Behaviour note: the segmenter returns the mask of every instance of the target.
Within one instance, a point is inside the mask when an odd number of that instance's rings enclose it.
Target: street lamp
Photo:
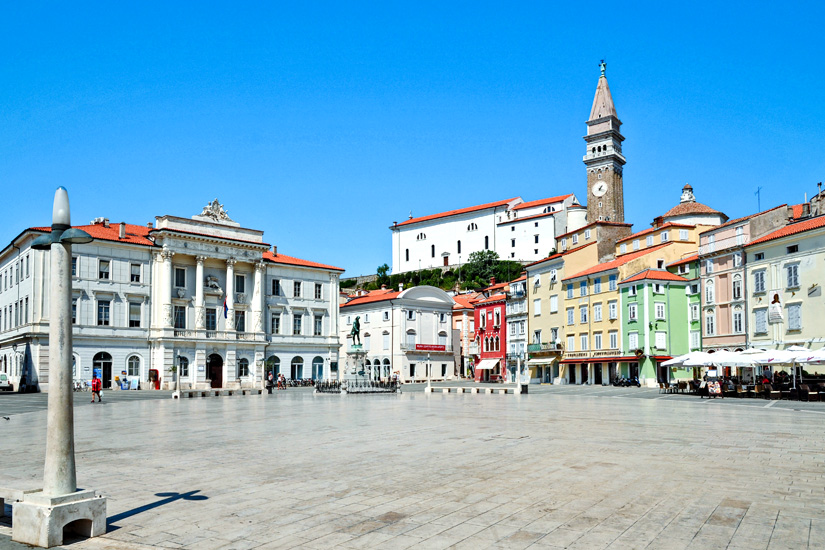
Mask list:
[[[77,490],[74,438],[72,375],[71,245],[92,242],[93,238],[84,231],[71,227],[68,191],[62,186],[56,190],[53,205],[51,232],[35,239],[31,245],[34,250],[49,250],[50,266],[49,381],[44,481],[43,490],[27,494],[13,508],[13,540],[33,545],[48,547],[62,544],[64,527],[83,529],[82,534],[90,537],[103,535],[106,530],[106,498],[95,495],[93,490]]]

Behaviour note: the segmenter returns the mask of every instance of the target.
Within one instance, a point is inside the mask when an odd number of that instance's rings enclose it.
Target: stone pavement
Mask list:
[[[109,531],[104,537],[68,545],[78,549],[422,548],[741,549],[825,548],[825,438],[822,433],[825,408],[797,411],[756,401],[750,406],[730,406],[730,400],[638,399],[621,387],[612,394],[552,389],[524,396],[405,393],[399,396],[338,396],[286,391],[274,395],[182,400],[143,400],[75,409],[78,481],[108,496]],[[1,485],[30,485],[42,478],[46,414],[42,410],[0,419]],[[10,528],[0,525],[0,548],[24,548],[9,541]]]

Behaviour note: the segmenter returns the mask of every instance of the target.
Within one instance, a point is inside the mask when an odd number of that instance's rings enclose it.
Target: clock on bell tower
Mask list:
[[[601,73],[587,126],[587,134],[584,138],[587,145],[586,153],[583,158],[587,172],[587,223],[600,221],[624,222],[622,166],[627,162],[622,154],[622,143],[625,139],[620,133],[621,122],[618,118],[605,74],[606,64],[602,59],[600,66]]]

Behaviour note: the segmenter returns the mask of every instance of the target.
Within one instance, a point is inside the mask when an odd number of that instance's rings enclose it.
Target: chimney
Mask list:
[[[125,239],[126,237],[126,223],[122,221],[119,225],[119,238],[121,239]]]
[[[108,218],[104,218],[103,223],[104,227],[108,228],[110,224],[109,225],[109,220]]]
[[[277,246],[273,245],[272,250],[273,254],[276,255],[277,255]]]
[[[153,229],[153,222],[147,222],[146,227],[151,230]]]
[[[399,292],[403,291],[404,289],[404,285],[403,283],[399,283]]]
[[[387,285],[385,284],[381,284],[381,290],[385,290],[387,289]]]

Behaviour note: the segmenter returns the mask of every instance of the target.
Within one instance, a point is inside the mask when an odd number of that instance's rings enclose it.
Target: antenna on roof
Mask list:
[[[757,211],[761,213],[761,191],[762,187],[760,186],[756,189],[755,195],[757,196],[758,206]]]

